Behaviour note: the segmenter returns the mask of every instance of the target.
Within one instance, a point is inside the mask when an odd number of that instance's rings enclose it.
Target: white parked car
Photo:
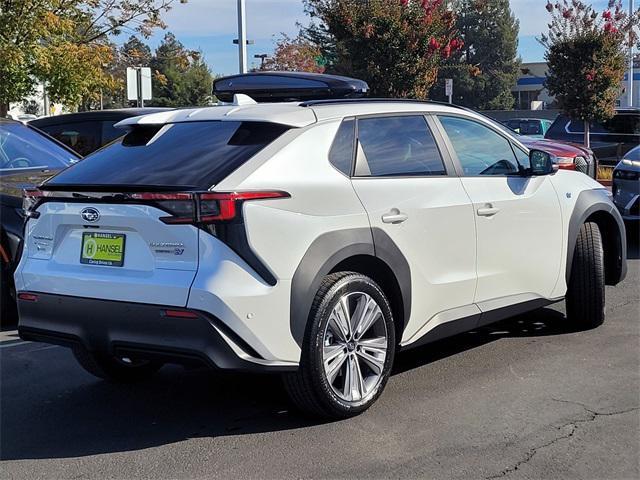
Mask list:
[[[22,338],[71,346],[81,365],[96,376],[126,382],[150,376],[165,362],[200,361],[214,368],[281,372],[292,399],[302,409],[328,417],[348,417],[366,409],[382,394],[397,352],[566,299],[568,321],[590,328],[604,321],[605,284],[616,285],[626,274],[625,227],[606,190],[586,175],[555,169],[547,152],[531,151],[479,114],[442,104],[408,101],[342,100],[263,104],[238,96],[234,105],[164,112],[121,121],[128,135],[55,176],[25,198],[28,219],[24,252],[15,276],[20,316],[19,331]]]

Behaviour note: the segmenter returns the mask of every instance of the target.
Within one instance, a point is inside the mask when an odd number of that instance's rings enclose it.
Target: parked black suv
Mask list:
[[[628,108],[626,109],[618,109],[615,116],[610,120],[604,123],[595,123],[591,125],[590,135],[591,147],[601,165],[614,167],[621,160],[626,152],[640,144],[640,108]],[[559,115],[546,133],[545,138],[583,144],[584,134],[584,124],[582,120],[571,119],[563,115]]]
[[[146,108],[131,108],[108,110],[91,111],[44,117],[29,121],[29,125],[38,128],[57,140],[63,143],[84,157],[124,134],[122,130],[114,128],[114,124],[126,118],[169,110],[171,108],[148,107]]]

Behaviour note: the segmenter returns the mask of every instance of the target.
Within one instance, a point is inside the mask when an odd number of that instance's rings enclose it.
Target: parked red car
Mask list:
[[[579,171],[588,175],[593,178],[596,178],[597,168],[597,164],[595,156],[591,150],[583,146],[552,140],[531,138],[526,136],[519,136],[518,138],[527,148],[533,148],[545,151],[555,156],[559,168],[563,169]]]
[[[495,125],[502,129],[507,129],[511,135],[515,134],[520,142],[526,147],[530,149],[538,149],[550,153],[555,157],[555,161],[561,169],[574,170],[584,173],[595,179],[597,175],[597,160],[592,150],[583,146],[578,144],[565,142],[560,140],[551,140],[544,138],[536,138],[525,135],[521,135],[513,130],[505,123],[500,123],[496,120],[488,116],[485,116]]]

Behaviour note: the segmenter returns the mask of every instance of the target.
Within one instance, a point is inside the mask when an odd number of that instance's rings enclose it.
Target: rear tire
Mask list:
[[[99,378],[116,383],[133,383],[144,380],[151,377],[162,367],[162,363],[143,360],[129,359],[129,363],[119,358],[108,355],[94,354],[81,347],[73,349],[74,356],[80,365],[89,373]]]
[[[573,259],[571,273],[566,298],[567,319],[575,325],[585,328],[593,328],[602,324],[605,317],[605,278],[603,246],[600,231],[596,223],[588,222],[581,226],[576,243]]]
[[[369,408],[380,396],[389,377],[395,353],[395,331],[391,309],[383,292],[371,278],[352,272],[339,272],[325,277],[315,297],[309,316],[309,322],[302,347],[300,366],[297,372],[287,374],[283,377],[286,390],[295,405],[304,412],[327,418],[347,418],[358,414]],[[345,318],[351,319],[349,323],[339,321]]]

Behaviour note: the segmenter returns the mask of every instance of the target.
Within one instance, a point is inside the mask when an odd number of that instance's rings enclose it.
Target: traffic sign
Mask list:
[[[127,100],[136,100],[140,103],[145,100],[152,100],[152,93],[151,70],[149,67],[127,67],[126,76],[127,74]]]

